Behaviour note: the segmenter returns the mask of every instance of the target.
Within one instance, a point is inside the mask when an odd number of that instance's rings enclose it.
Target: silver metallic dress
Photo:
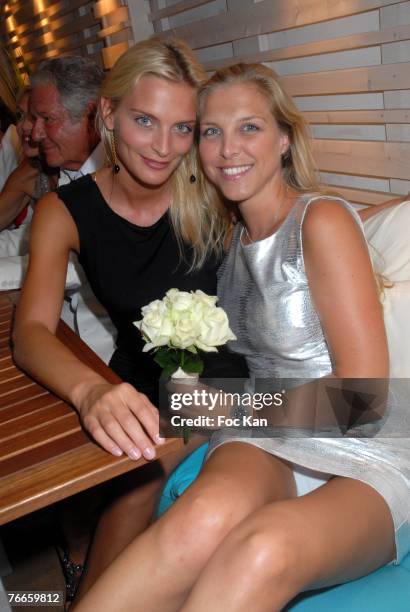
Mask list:
[[[332,370],[331,358],[318,315],[313,305],[304,268],[302,245],[302,225],[307,208],[321,196],[303,195],[296,202],[284,222],[274,234],[260,241],[246,245],[242,243],[243,226],[239,223],[235,229],[231,246],[219,273],[218,286],[219,304],[227,311],[231,327],[238,339],[229,345],[231,350],[242,354],[247,358],[251,379],[316,379],[330,374]],[[209,454],[222,444],[237,441],[252,444],[293,463],[298,496],[323,484],[332,475],[354,478],[374,487],[384,498],[392,513],[396,536],[397,563],[410,551],[410,421],[409,394],[405,400],[390,397],[390,426],[383,429],[374,437],[288,437],[285,432],[267,437],[258,437],[258,430],[241,432],[230,429],[217,431],[212,437]],[[345,201],[330,198],[349,209],[360,224],[357,214]]]

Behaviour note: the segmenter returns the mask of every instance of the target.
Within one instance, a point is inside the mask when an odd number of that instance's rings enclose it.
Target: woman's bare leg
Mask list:
[[[206,441],[203,437],[196,436],[183,448],[156,461],[112,481],[113,492],[111,496],[113,500],[104,511],[98,523],[87,558],[86,568],[76,596],[76,603],[86,593],[102,573],[124,548],[146,529],[151,522],[154,510],[163,486],[166,479],[171,472],[183,459]]]
[[[370,572],[392,560],[395,553],[393,521],[390,512],[383,498],[370,486],[348,478],[334,478],[315,491],[302,497],[270,504],[253,514],[232,531],[215,553],[183,606],[180,612],[250,612],[272,612],[282,609],[295,595],[304,590],[332,585],[354,579]]]
[[[76,612],[91,612],[104,609],[113,612],[135,612],[136,608],[153,612],[169,612],[179,610],[208,560],[231,529],[251,513],[273,500],[292,497],[296,492],[291,468],[283,462],[253,446],[241,443],[231,443],[219,447],[209,459],[199,477],[169,511],[148,529],[117,558],[79,603]]]

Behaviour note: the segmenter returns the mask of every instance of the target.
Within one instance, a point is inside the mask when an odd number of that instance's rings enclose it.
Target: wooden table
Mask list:
[[[116,458],[101,449],[86,436],[81,427],[77,414],[73,408],[26,375],[13,363],[10,342],[14,306],[12,293],[0,293],[0,525],[10,521],[145,464],[144,458],[136,462],[124,457]],[[83,362],[92,367],[111,382],[119,382],[118,378],[64,323],[60,323],[58,336]],[[170,440],[156,449],[158,458],[182,447],[182,440]]]

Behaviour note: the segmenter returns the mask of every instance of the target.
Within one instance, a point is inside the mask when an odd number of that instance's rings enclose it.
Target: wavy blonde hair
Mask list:
[[[191,269],[199,268],[210,253],[221,254],[223,249],[223,239],[229,224],[229,217],[215,188],[204,179],[198,156],[197,147],[194,145],[178,166],[171,178],[172,192],[172,202],[170,208],[170,217],[181,252],[183,243],[192,247]],[[117,61],[104,81],[100,93],[100,98],[109,98],[114,111],[125,96],[129,94],[143,76],[151,75],[173,82],[186,83],[196,90],[206,81],[206,73],[184,41],[175,38],[165,39],[154,37],[137,44],[125,52]],[[104,122],[100,103],[99,102],[96,119],[109,163],[114,164],[111,142],[113,132],[107,128]],[[193,174],[196,178],[195,182],[189,181]]]
[[[310,136],[307,125],[302,115],[295,105],[292,99],[286,92],[280,83],[279,78],[273,70],[261,64],[252,64],[238,63],[238,64],[218,70],[201,89],[199,95],[200,110],[202,109],[204,101],[209,93],[220,87],[237,84],[252,84],[264,95],[268,102],[270,110],[278,125],[280,130],[288,136],[290,145],[288,150],[282,157],[282,166],[284,180],[289,186],[301,192],[321,192],[316,175],[316,170],[310,144]]]

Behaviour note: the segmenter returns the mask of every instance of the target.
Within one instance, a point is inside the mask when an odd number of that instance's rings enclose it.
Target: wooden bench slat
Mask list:
[[[12,363],[11,366],[0,368],[0,385],[9,381],[14,381],[20,378],[24,378],[25,377],[24,373],[16,369],[14,365]]]
[[[16,389],[15,392],[11,392],[2,396],[0,394],[0,408],[6,408],[19,403],[24,400],[28,400],[39,396],[44,394],[44,388],[37,384],[33,382],[33,384],[24,388]]]
[[[0,490],[4,483],[1,478],[18,477],[21,471],[29,468],[35,471],[44,461],[48,461],[51,466],[55,459],[62,454],[70,450],[75,450],[85,445],[90,445],[90,441],[81,429],[63,437],[49,441],[45,444],[32,448],[26,449],[18,455],[12,456],[0,462]],[[61,477],[62,480],[69,478],[69,471],[67,470]],[[0,513],[2,508],[5,503],[5,499],[0,502]],[[25,491],[21,491],[21,495],[25,495]]]
[[[51,440],[63,437],[81,429],[77,415],[74,413],[67,415],[61,419],[51,424],[42,425],[36,428],[26,431],[20,431],[11,438],[0,440],[0,462],[11,456],[15,456],[26,450],[46,444]]]
[[[11,367],[15,368],[16,367],[14,363],[10,353],[9,354],[5,354],[2,356],[0,356],[0,371],[6,370],[7,369]]]
[[[144,459],[134,462],[126,457],[116,458],[105,452],[94,444],[87,444],[79,448],[65,453],[55,458],[51,461],[46,461],[34,468],[30,468],[5,478],[0,479],[0,498],[2,502],[0,509],[0,524],[2,524],[62,499],[68,495],[72,495],[123,473],[139,467],[147,463]],[[179,439],[172,439],[156,449],[158,457],[179,450],[183,445],[183,441]]]
[[[0,439],[4,440],[16,436],[16,431],[23,432],[29,431],[44,425],[47,424],[51,424],[61,418],[70,415],[74,411],[62,402],[58,404],[34,411],[36,412],[31,411],[30,413],[7,420],[7,422],[0,422]]]
[[[2,373],[2,374],[11,370],[15,370],[15,365],[10,357],[5,356],[4,358],[0,358],[0,373]]]
[[[61,400],[45,392],[45,393],[35,398],[31,398],[28,400],[22,400],[22,401],[7,407],[0,409],[0,423],[5,423],[11,420],[33,413],[35,413],[49,407],[59,405],[63,405],[67,411],[71,411],[73,409],[68,406]]]
[[[0,401],[6,396],[14,393],[20,390],[25,389],[29,387],[35,387],[36,383],[24,375],[23,377],[15,380],[15,381],[11,380],[0,383]]]

